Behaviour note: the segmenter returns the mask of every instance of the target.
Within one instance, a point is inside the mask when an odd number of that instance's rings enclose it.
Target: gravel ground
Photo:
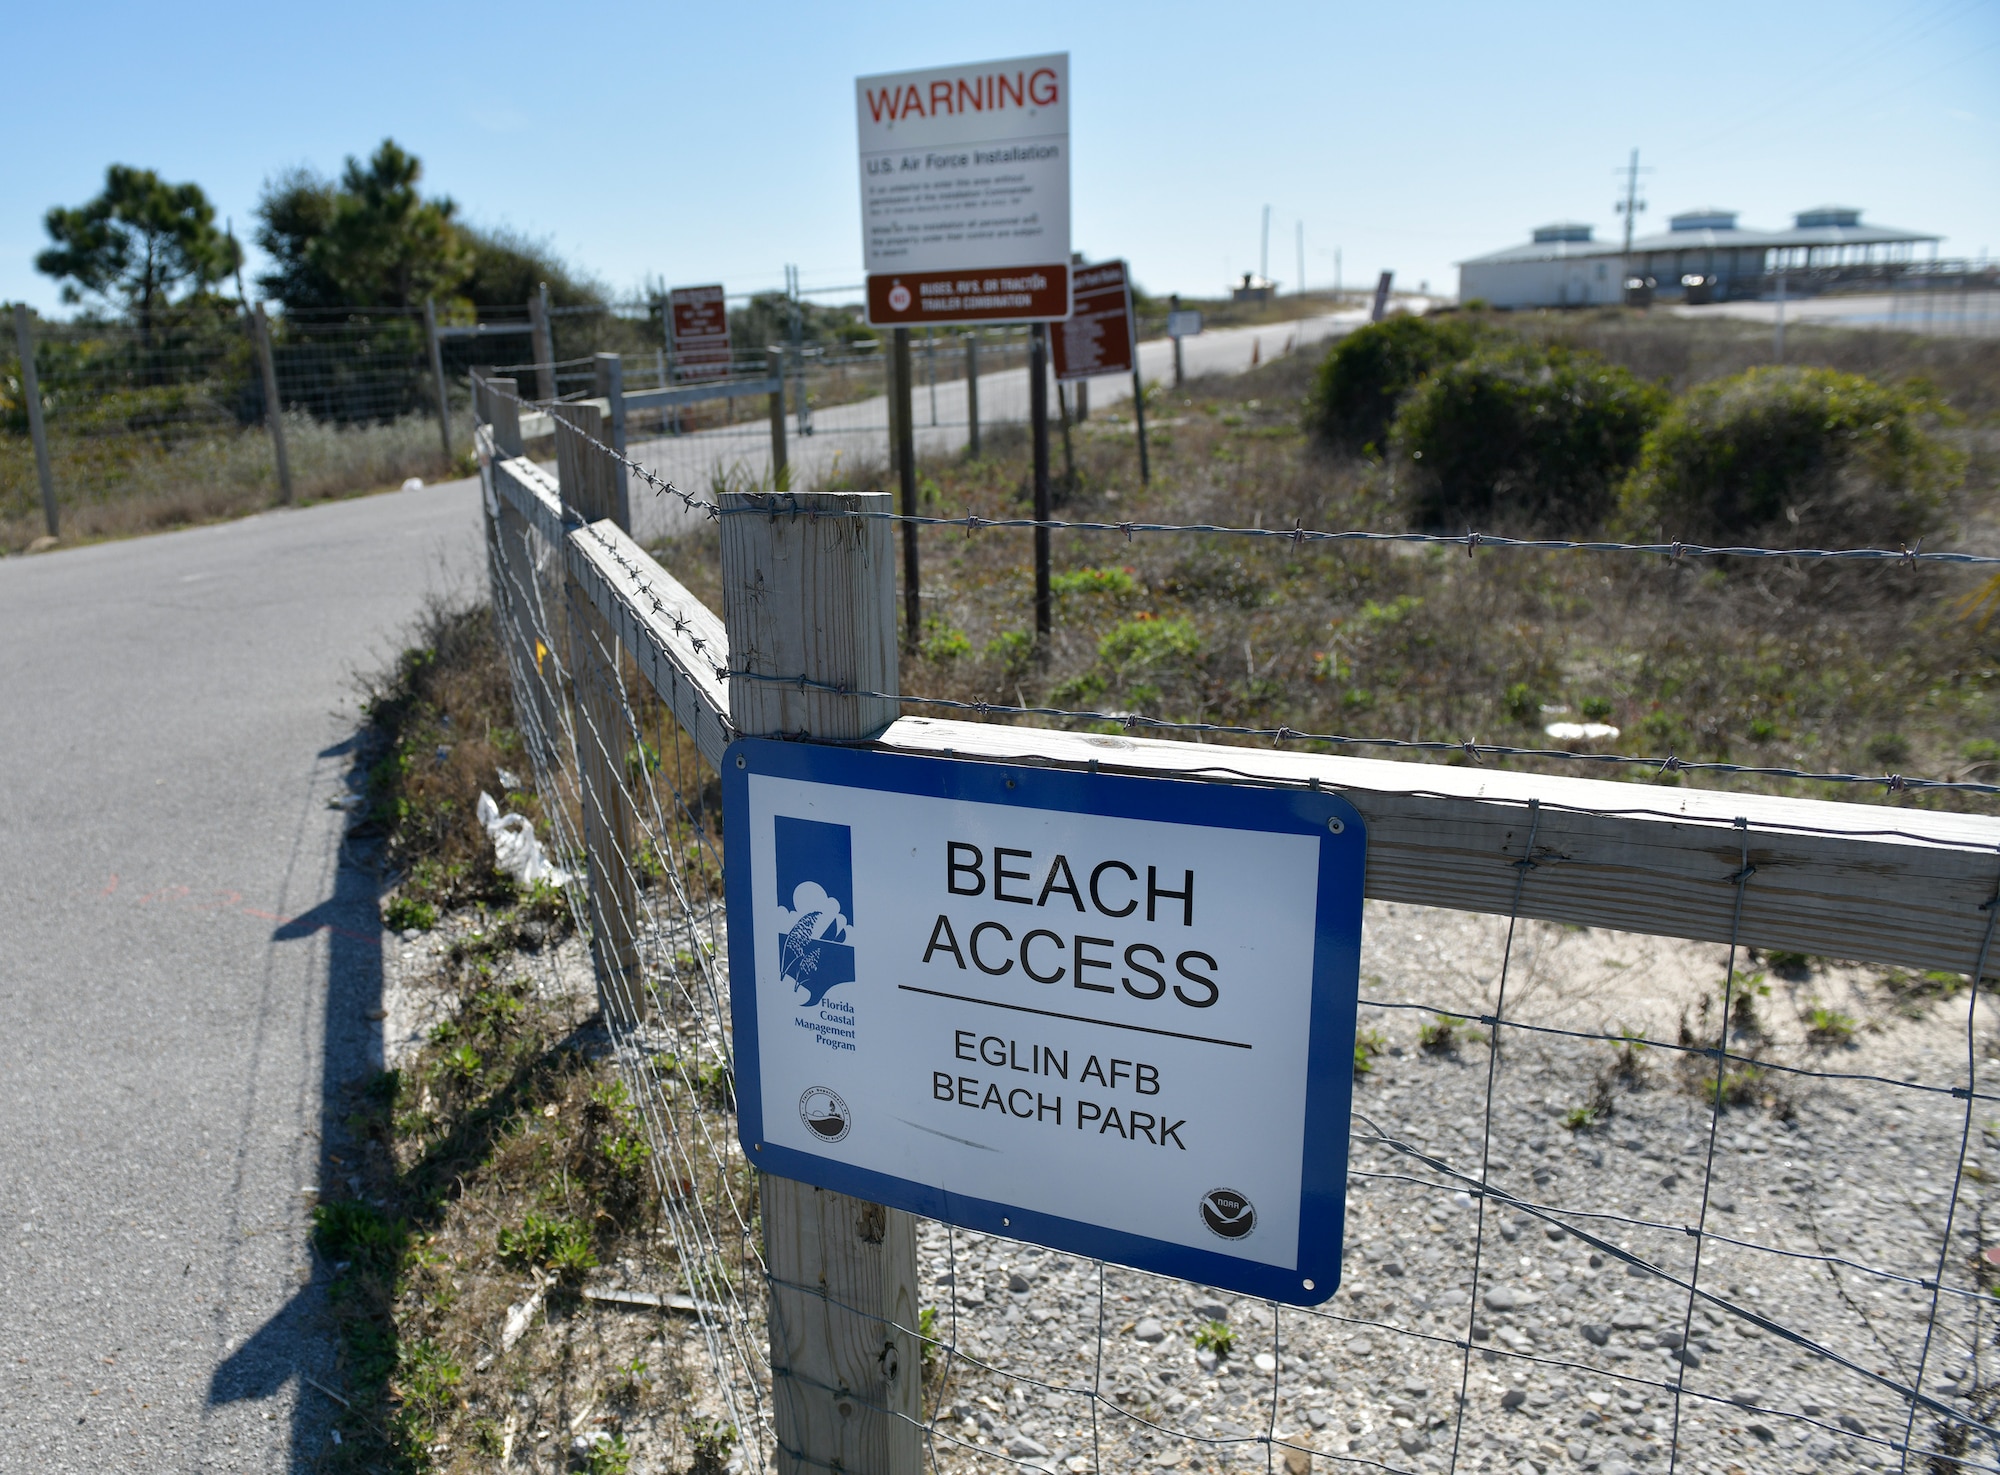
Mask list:
[[[1309,1312],[1269,1305],[927,1223],[919,1271],[946,1350],[935,1450],[943,1470],[1448,1469],[1527,1471],[1665,1471],[1678,1432],[1678,1468],[1715,1472],[1898,1468],[1907,1409],[1870,1374],[1908,1384],[1924,1345],[1945,1222],[1966,1116],[1966,995],[1914,1000],[1879,971],[1816,962],[1781,978],[1765,961],[1739,957],[1736,993],[1752,997],[1757,1027],[1732,1031],[1732,1047],[1766,1066],[1717,1119],[1707,1105],[1712,1063],[1670,1048],[1682,1027],[1712,1038],[1726,949],[1534,923],[1517,928],[1507,981],[1506,1029],[1497,1063],[1477,1026],[1459,1026],[1452,1049],[1424,1049],[1419,1032],[1442,1012],[1476,1018],[1494,1011],[1506,920],[1371,903],[1365,936],[1362,1029],[1379,1033],[1380,1052],[1356,1090],[1344,1279],[1334,1299]],[[1992,1415],[1982,1376],[1994,1363],[1977,1251],[2000,1238],[1986,1223],[1985,1164],[2000,1166],[2000,1115],[1978,1101],[1924,1385],[1945,1406]],[[1617,1255],[1621,1250],[1683,1282],[1691,1276],[1706,1181],[1708,1217],[1698,1284],[1812,1345],[1709,1302],[1690,1310],[1686,1289]],[[1455,1172],[1477,1181],[1491,1075],[1491,1181],[1544,1212],[1477,1204]],[[428,1025],[420,999],[390,989],[390,1038],[417,1039]],[[1849,1016],[1853,1042],[1815,1044],[1806,1038],[1815,1006]],[[1196,1334],[1218,1321],[1235,1335],[1225,1356],[1196,1348]],[[588,989],[586,957],[564,949],[561,988]],[[1941,1435],[1928,1413],[1915,1425],[1916,1466]],[[408,942],[399,963],[419,970],[438,941]],[[1969,1469],[1995,1465],[1991,1442],[1961,1448]],[[1659,1041],[1637,1051],[1556,1031]],[[1981,1070],[1994,1043],[1984,1009],[1976,1033]],[[620,1283],[650,1283],[646,1268],[621,1267]],[[633,1469],[670,1469],[639,1448]],[[682,1386],[705,1404],[706,1375]]]
[[[992,1454],[1068,1471],[1238,1468],[1449,1467],[1479,1470],[1665,1470],[1678,1426],[1679,1467],[1711,1472],[1897,1468],[1907,1410],[1868,1373],[1908,1383],[1921,1353],[1933,1295],[1910,1281],[1935,1277],[1966,1110],[1948,1091],[1966,1075],[1965,1000],[1898,1009],[1878,971],[1815,965],[1792,979],[1747,977],[1761,1028],[1731,1041],[1774,1065],[1887,1078],[1875,1082],[1768,1071],[1717,1124],[1700,1285],[1858,1366],[1860,1372],[1712,1303],[1692,1313],[1684,1289],[1517,1208],[1478,1208],[1457,1182],[1412,1152],[1477,1179],[1490,1069],[1492,1182],[1682,1281],[1691,1274],[1710,1145],[1702,1060],[1657,1047],[1633,1052],[1626,1075],[1612,1043],[1509,1029],[1496,1067],[1479,1038],[1433,1054],[1417,1038],[1436,1011],[1490,1014],[1504,945],[1505,920],[1370,905],[1361,1026],[1381,1031],[1384,1049],[1356,1094],[1344,1279],[1337,1296],[1313,1312],[1279,1309],[1129,1272],[1094,1265],[1017,1244],[929,1227],[922,1244],[924,1285],[956,1350],[1001,1371],[954,1361],[938,1445],[946,1469],[992,1467]],[[1519,928],[1508,978],[1508,1018],[1543,1028],[1676,1039],[1683,1009],[1699,1035],[1701,994],[1720,990],[1726,949],[1537,924]],[[1993,1337],[1974,1272],[1987,1189],[1964,1182],[1924,1389],[1951,1408],[1988,1408],[1971,1351]],[[1850,1014],[1857,1043],[1823,1048],[1804,1038],[1814,1005]],[[1984,1102],[1974,1115],[1968,1179],[2000,1149]],[[1196,1349],[1195,1332],[1214,1319],[1235,1332],[1234,1350],[1219,1360]],[[1576,1131],[1564,1119],[1595,1098],[1610,1114]],[[1935,1446],[1937,1419],[1917,1421],[1916,1454]],[[1966,1448],[1968,1467],[1991,1468],[1994,1446]],[[1464,1380],[1464,1427],[1452,1416]],[[1302,1449],[1267,1448],[1268,1432]]]

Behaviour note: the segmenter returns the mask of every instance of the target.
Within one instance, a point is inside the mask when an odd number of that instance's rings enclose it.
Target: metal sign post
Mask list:
[[[1173,343],[1175,387],[1180,388],[1184,383],[1184,371],[1181,340],[1188,336],[1197,336],[1202,332],[1203,324],[1202,314],[1197,310],[1184,310],[1180,308],[1178,294],[1170,297],[1170,308],[1166,331]]]
[[[1330,791],[1256,789],[742,739],[722,764],[740,1134],[747,1156],[767,1171],[960,1225],[1299,1306],[1325,1302],[1339,1283],[1366,841],[1358,812]]]

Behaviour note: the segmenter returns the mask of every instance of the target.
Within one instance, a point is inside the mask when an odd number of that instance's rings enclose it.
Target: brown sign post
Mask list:
[[[724,288],[718,284],[674,289],[669,294],[670,342],[675,378],[682,381],[727,376],[731,370],[731,349]]]
[[[1129,280],[1123,260],[1078,267],[1073,270],[1071,315],[1054,334],[1054,354],[1057,380],[1068,381],[1132,372],[1135,366],[1136,335],[1133,321]]]
[[[1125,262],[1120,260],[1072,268],[1073,314],[1054,331],[1054,355],[1057,379],[1061,382],[1084,381],[1092,377],[1128,373],[1132,375],[1142,483],[1150,482],[1144,417],[1143,384],[1138,364],[1137,334],[1132,305],[1130,276]]]

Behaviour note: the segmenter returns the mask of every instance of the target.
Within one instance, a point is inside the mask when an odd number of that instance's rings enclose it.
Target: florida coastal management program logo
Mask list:
[[[1219,1237],[1229,1240],[1239,1240],[1251,1235],[1256,1225],[1256,1211],[1250,1201],[1239,1192],[1226,1188],[1217,1188],[1204,1195],[1200,1203],[1200,1214],[1207,1228]]]

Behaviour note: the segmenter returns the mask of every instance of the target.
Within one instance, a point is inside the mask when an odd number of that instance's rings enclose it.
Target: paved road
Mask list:
[[[685,489],[705,495],[716,473],[756,481],[769,475],[769,434],[767,421],[754,420],[687,436],[639,441],[627,448],[634,459]],[[882,468],[887,464],[887,399],[880,395],[814,412],[812,437],[791,436],[788,455],[796,485],[811,488],[843,464]],[[1184,371],[1190,377],[1241,373],[1254,363],[1325,341],[1367,320],[1366,310],[1354,309],[1295,322],[1211,331],[1183,341]],[[913,419],[919,456],[956,453],[969,443],[965,381],[947,379],[936,386],[936,425],[932,425],[932,400],[919,354]],[[982,426],[1027,421],[1029,377],[1024,366],[981,374],[978,390]],[[686,530],[692,523],[684,508],[639,488],[635,488],[635,531],[642,541]],[[1146,381],[1172,383],[1172,343],[1162,338],[1141,344],[1140,367]],[[1093,379],[1090,392],[1094,409],[1130,400],[1130,376]],[[1418,298],[1415,311],[1428,305]]]
[[[428,591],[477,586],[483,578],[475,486],[462,482],[0,563],[0,1042],[0,1472],[273,1470],[307,1468],[327,1446],[330,1404],[299,1376],[334,1382],[307,1234],[312,1189],[340,1174],[318,1137],[345,1084],[379,1060],[382,944],[371,877],[341,859],[342,814],[325,806],[347,786],[357,673],[380,667]],[[1228,372],[1280,350],[1294,328],[1215,333],[1190,355],[1192,372]],[[1026,378],[1019,369],[981,381],[987,415],[1024,414]],[[830,424],[880,434],[880,399],[821,415]],[[927,450],[962,445],[963,429],[924,429]],[[1169,373],[1167,345],[1147,346],[1147,375]],[[940,386],[941,419],[963,388]]]
[[[1886,294],[1831,295],[1788,300],[1784,305],[1788,324],[1885,329],[1936,336],[1963,337],[2000,337],[2000,294],[1992,291],[1939,291]],[[1778,306],[1774,299],[1691,306],[1677,305],[1670,310],[1677,316],[1690,318],[1727,317],[1774,325]]]
[[[329,1173],[317,1134],[337,1085],[379,1057],[380,936],[369,877],[338,860],[343,816],[325,806],[344,786],[356,716],[352,677],[391,650],[426,592],[481,570],[475,486],[460,483],[0,563],[0,1068],[0,1471],[282,1471],[325,1447],[328,1402],[296,1381],[301,1366],[330,1382],[330,1347],[312,1327],[307,1193]]]

